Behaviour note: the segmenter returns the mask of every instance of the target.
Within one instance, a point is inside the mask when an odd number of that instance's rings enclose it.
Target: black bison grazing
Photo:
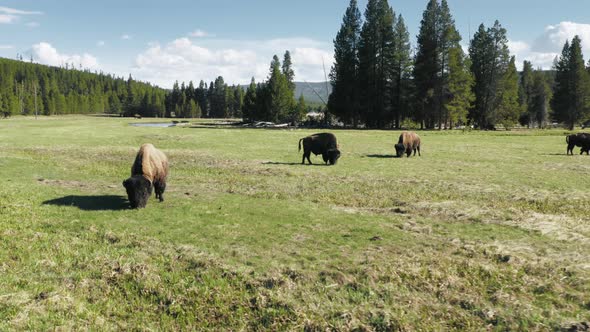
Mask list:
[[[326,164],[335,165],[341,154],[339,151],[336,136],[330,133],[319,133],[300,139],[299,142],[299,151],[301,151],[302,141],[304,151],[303,153],[302,164],[304,164],[306,158],[310,165],[311,164],[310,155],[312,152],[316,155],[321,154],[323,159]]]
[[[573,154],[573,148],[576,146],[581,147],[580,155],[581,154],[585,153],[589,154],[590,148],[590,133],[579,133],[566,136],[567,150],[567,154]]]
[[[398,142],[395,146],[396,152],[397,157],[402,157],[405,152],[409,158],[413,150],[415,156],[417,151],[419,156],[421,156],[420,151],[420,147],[421,143],[420,138],[416,133],[412,132],[403,132],[400,136]]]
[[[166,181],[169,171],[168,160],[166,155],[149,143],[141,146],[131,169],[131,177],[122,182],[126,190],[130,204],[132,208],[144,208],[152,192],[152,188],[155,188],[155,192],[156,196],[160,201],[164,201],[163,194],[166,188]]]

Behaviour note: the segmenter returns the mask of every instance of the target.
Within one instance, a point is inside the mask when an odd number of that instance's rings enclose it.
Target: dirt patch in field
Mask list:
[[[72,180],[52,180],[40,178],[41,179],[37,179],[37,180],[40,184],[52,186],[56,186],[68,188],[84,188],[89,187],[89,184],[84,182]]]
[[[527,216],[513,220],[512,224],[522,228],[538,231],[544,235],[548,235],[557,239],[565,241],[581,242],[590,244],[590,238],[587,232],[590,223],[581,219],[575,219],[571,217],[563,215],[554,215],[532,212]]]

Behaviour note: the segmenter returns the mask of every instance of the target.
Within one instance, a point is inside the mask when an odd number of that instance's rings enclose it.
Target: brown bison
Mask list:
[[[160,201],[164,201],[163,194],[166,188],[166,181],[169,171],[168,160],[166,155],[149,143],[141,145],[131,169],[131,177],[122,182],[126,190],[130,204],[132,208],[144,208],[152,192],[152,188],[155,188],[155,195]]]
[[[415,156],[417,151],[419,156],[421,156],[420,151],[420,143],[421,145],[420,137],[416,133],[412,132],[403,132],[400,136],[398,142],[395,146],[396,152],[397,157],[402,157],[405,152],[409,158],[413,150]]]
[[[306,158],[311,165],[310,155],[312,152],[316,155],[321,154],[323,159],[326,164],[335,165],[341,154],[339,151],[336,136],[330,133],[319,133],[300,139],[299,142],[299,151],[301,151],[302,141],[304,151],[302,160],[302,164],[304,164]]]
[[[566,136],[566,143],[568,144],[567,149],[567,154],[573,154],[573,148],[576,146],[581,147],[580,155],[581,154],[585,153],[589,154],[590,148],[590,133],[579,133]]]

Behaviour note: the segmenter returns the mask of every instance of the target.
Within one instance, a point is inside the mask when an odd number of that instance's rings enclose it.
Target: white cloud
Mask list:
[[[571,22],[562,22],[556,25],[551,25],[546,27],[544,32],[532,42],[518,41],[510,41],[509,46],[511,53],[515,55],[517,59],[517,64],[521,69],[523,60],[531,61],[535,68],[539,67],[545,69],[550,69],[556,56],[560,55],[566,40],[571,40],[575,35],[579,35],[582,40],[583,51],[586,56],[590,55],[590,24],[583,24]]]
[[[93,69],[98,68],[98,62],[97,58],[89,54],[85,53],[81,55],[77,54],[69,55],[60,53],[50,44],[46,42],[42,42],[32,46],[32,51],[34,60],[43,64],[55,66],[64,66],[67,64],[73,64],[77,67],[81,65],[82,68]]]
[[[10,24],[14,23],[19,20],[21,16],[26,15],[41,15],[44,13],[37,11],[26,11],[12,8],[4,7],[0,6],[0,24]]]
[[[104,43],[106,42],[101,40],[99,41],[95,44],[99,47],[101,47],[105,46],[106,43]]]
[[[37,22],[29,22],[25,24],[27,26],[31,28],[35,28],[40,26],[41,25]]]
[[[36,11],[26,11],[12,8],[4,7],[0,6],[0,12],[8,14],[17,15],[42,15],[43,13],[44,12]]]
[[[211,35],[205,31],[198,29],[189,34],[189,37],[200,38],[204,37],[208,37]]]
[[[122,40],[128,40],[132,39],[132,36],[127,34],[123,34],[121,37]]]
[[[0,50],[14,49],[12,48],[15,48],[11,45],[0,45]]]
[[[0,24],[10,24],[16,22],[18,19],[18,17],[14,15],[6,14],[0,14]]]
[[[299,81],[324,81],[324,75],[322,62],[325,61],[326,71],[330,70],[333,60],[331,45],[304,38],[279,39],[267,40],[230,40],[210,39],[197,41],[186,38],[180,38],[163,45],[152,43],[149,48],[137,56],[132,71],[133,77],[154,83],[164,87],[171,87],[175,80],[187,82],[191,80],[197,82],[202,79],[207,82],[214,80],[217,76],[222,76],[227,84],[248,84],[253,75],[258,83],[267,78],[273,54],[277,54],[281,60],[285,51],[290,49],[295,75],[295,79]]]

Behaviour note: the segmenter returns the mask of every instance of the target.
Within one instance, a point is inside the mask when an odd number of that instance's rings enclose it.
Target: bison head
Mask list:
[[[329,164],[334,165],[336,164],[338,159],[339,159],[341,154],[339,150],[337,149],[331,149],[327,151],[327,157]]]
[[[395,144],[395,148],[397,157],[402,157],[404,153],[405,149],[405,146],[401,143],[397,143],[399,144]]]
[[[132,208],[144,208],[152,192],[153,187],[151,182],[142,176],[134,176],[127,179],[123,182],[123,185],[127,191],[128,199]]]

